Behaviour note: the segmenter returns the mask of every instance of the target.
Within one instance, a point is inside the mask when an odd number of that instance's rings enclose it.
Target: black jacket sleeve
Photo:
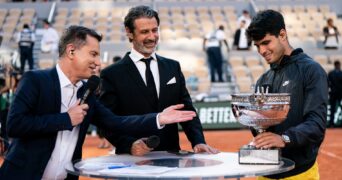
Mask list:
[[[202,126],[199,118],[198,114],[193,120],[185,122],[180,123],[188,139],[191,143],[193,147],[198,144],[205,144],[205,138],[204,138]],[[184,109],[189,110],[196,112],[196,111],[192,103],[192,101],[188,91],[186,88],[185,78],[184,77],[179,64],[178,65],[178,72],[180,76],[181,90],[181,96],[179,102],[184,104],[185,105]]]
[[[29,138],[27,137],[51,133],[57,133],[58,131],[71,129],[72,127],[71,121],[69,115],[66,113],[62,113],[58,112],[54,113],[39,113],[37,109],[42,107],[40,106],[52,106],[49,104],[41,104],[39,101],[39,97],[43,90],[45,91],[49,91],[46,86],[45,82],[42,82],[40,74],[30,71],[25,73],[21,80],[19,84],[16,92],[15,97],[10,108],[9,113],[7,124],[7,131],[9,137],[18,138]]]

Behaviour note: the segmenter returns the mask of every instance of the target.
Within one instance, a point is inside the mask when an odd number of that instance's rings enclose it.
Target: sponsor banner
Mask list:
[[[243,128],[244,126],[237,122],[231,110],[231,104],[228,100],[224,102],[200,102],[194,103],[194,105],[197,111],[203,127],[203,129],[230,129]]]

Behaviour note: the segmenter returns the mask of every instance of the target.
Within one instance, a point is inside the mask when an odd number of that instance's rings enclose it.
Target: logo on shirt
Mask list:
[[[288,85],[289,84],[289,80],[285,81],[282,85],[283,87]]]

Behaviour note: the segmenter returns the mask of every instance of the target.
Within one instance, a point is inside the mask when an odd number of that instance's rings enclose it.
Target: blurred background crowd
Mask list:
[[[327,73],[336,74],[341,74],[340,65],[342,58],[342,48],[340,32],[342,28],[342,1],[334,0],[325,1],[315,0],[283,0],[279,1],[269,0],[131,0],[96,1],[92,0],[52,1],[15,1],[0,0],[0,100],[1,120],[4,120],[16,86],[22,74],[27,70],[49,68],[54,66],[58,57],[57,49],[58,39],[65,28],[71,25],[80,25],[92,28],[102,34],[101,51],[102,68],[118,61],[131,46],[127,38],[123,22],[123,18],[130,7],[141,4],[149,5],[158,11],[161,20],[160,27],[160,41],[157,53],[174,59],[179,60],[193,101],[200,103],[207,103],[207,105],[200,104],[200,106],[208,106],[214,102],[219,103],[230,101],[230,94],[252,92],[253,86],[260,75],[269,69],[269,65],[259,56],[252,42],[246,38],[245,31],[254,15],[260,10],[269,9],[277,10],[284,15],[290,42],[295,48],[300,47],[324,68]],[[331,107],[334,111],[328,113],[329,127],[341,126],[341,89],[331,89],[330,99]],[[213,67],[210,63],[210,54],[207,49],[216,45],[209,42],[213,38],[222,39],[226,46],[219,46],[223,60],[221,65]],[[201,122],[210,124],[203,115]],[[106,144],[100,144],[101,148],[109,146]],[[5,123],[2,123],[1,129],[5,129]],[[200,115],[206,112],[199,111]],[[221,111],[229,111],[225,109]]]

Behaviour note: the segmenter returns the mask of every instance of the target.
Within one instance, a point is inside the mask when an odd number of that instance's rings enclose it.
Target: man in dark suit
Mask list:
[[[138,6],[130,9],[124,21],[127,35],[133,46],[132,50],[125,55],[121,61],[106,68],[101,72],[102,84],[102,91],[100,97],[101,102],[115,113],[122,115],[127,115],[151,113],[156,112],[168,106],[181,103],[185,105],[184,109],[195,111],[190,97],[185,85],[184,77],[181,71],[180,65],[177,61],[156,55],[155,50],[159,37],[158,33],[159,19],[157,12],[147,6]],[[135,132],[128,135],[122,135],[118,136],[114,133],[105,133],[105,135],[116,148],[116,153],[130,153],[134,155],[142,155],[154,149],[148,148],[144,142],[144,138],[154,135],[160,136],[160,145],[153,150],[161,150],[176,151],[180,149],[179,142],[178,127],[176,123],[172,125],[168,125],[160,131],[147,131],[143,133]],[[195,152],[201,152],[218,153],[218,150],[206,145],[200,121],[197,117],[187,123],[181,123],[183,129],[191,143]],[[142,126],[139,128],[146,128]]]
[[[122,117],[115,115],[98,102],[94,94],[90,94],[85,104],[81,104],[79,99],[84,93],[87,88],[87,84],[83,85],[82,79],[86,79],[95,74],[100,64],[100,46],[101,36],[94,31],[81,26],[71,26],[65,32],[61,39],[59,47],[59,53],[60,59],[56,67],[51,69],[27,72],[23,77],[17,89],[16,96],[10,110],[7,125],[7,130],[9,137],[13,139],[0,171],[0,179],[67,179],[67,174],[64,168],[66,164],[74,160],[82,158],[82,147],[88,127],[90,123],[106,129],[110,131],[116,131],[120,133],[155,131],[166,124],[180,121],[191,120],[196,114],[192,112],[177,111],[184,105],[177,105],[166,109],[160,114],[153,113],[142,116],[138,116]],[[77,177],[68,176],[73,179]],[[146,128],[139,128],[142,126]]]
[[[252,42],[247,38],[246,34],[246,30],[247,26],[246,27],[246,22],[245,20],[241,20],[239,29],[236,30],[234,36],[233,48],[237,50],[250,50],[251,44]]]

